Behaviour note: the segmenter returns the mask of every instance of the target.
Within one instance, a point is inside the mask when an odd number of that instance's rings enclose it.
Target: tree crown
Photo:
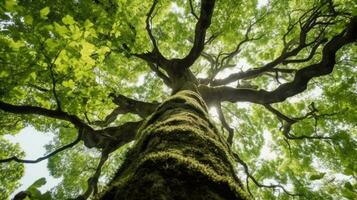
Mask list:
[[[356,153],[356,68],[357,8],[357,3],[352,0],[270,1],[200,0],[154,1],[126,0],[106,0],[40,1],[6,0],[0,4],[0,148],[1,170],[7,173],[0,173],[0,198],[7,198],[18,185],[23,172],[23,163],[34,163],[49,158],[48,168],[53,176],[62,178],[62,182],[49,193],[44,194],[38,193],[37,188],[45,183],[42,178],[27,190],[39,196],[50,195],[55,199],[72,198],[88,190],[87,180],[99,179],[98,171],[103,167],[99,187],[105,185],[125,156],[125,152],[134,140],[137,129],[162,101],[179,90],[187,89],[199,91],[210,108],[210,113],[236,154],[238,169],[246,179],[245,186],[254,197],[265,199],[279,198],[288,200],[291,196],[313,199],[356,198],[356,171],[354,162]],[[18,145],[14,145],[5,139],[5,134],[16,134],[26,126],[34,126],[37,130],[53,132],[54,139],[47,147],[48,155],[35,160],[22,160],[23,154]],[[102,159],[109,155],[109,162]]]

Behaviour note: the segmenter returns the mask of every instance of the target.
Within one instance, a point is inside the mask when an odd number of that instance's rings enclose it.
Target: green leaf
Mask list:
[[[67,25],[71,25],[75,23],[75,22],[72,16],[68,15],[66,15],[66,16],[62,18],[62,22]]]
[[[1,0],[0,6],[0,101],[19,106],[33,106],[56,110],[56,96],[60,102],[63,111],[80,118],[85,124],[105,119],[116,107],[108,93],[123,95],[147,102],[163,102],[172,92],[146,62],[132,55],[145,55],[153,49],[146,28],[147,13],[152,5],[152,1],[132,0],[103,0],[98,4],[91,0],[49,1]],[[276,102],[272,106],[291,119],[298,119],[310,113],[304,120],[298,120],[291,128],[290,134],[297,136],[331,135],[334,140],[290,140],[283,134],[285,122],[259,105],[252,103],[221,103],[226,121],[235,131],[232,151],[236,150],[260,182],[271,181],[286,186],[290,193],[304,194],[303,199],[355,199],[355,182],[353,178],[356,174],[355,160],[357,148],[355,140],[357,133],[355,126],[357,120],[356,75],[357,45],[344,45],[336,54],[336,65],[332,73],[312,80],[304,92],[283,102]],[[310,10],[323,2],[328,3],[321,10],[322,17],[318,18],[313,28],[306,33],[306,44],[311,44],[286,60],[298,60],[308,58],[314,46],[311,42],[321,34],[329,40],[346,27],[349,17],[339,16],[331,19],[331,26],[326,20],[338,13],[354,14],[357,9],[356,0],[334,0],[335,10],[331,9],[328,1],[264,1],[270,5],[257,9],[258,0],[250,1],[223,0],[216,3],[210,26],[205,33],[206,39],[204,51],[211,56],[216,64],[211,66],[207,58],[200,56],[190,68],[194,75],[204,78],[214,75],[216,70],[222,69],[215,78],[222,79],[236,73],[257,69],[277,59],[283,51],[290,52],[299,47],[300,32],[304,21],[308,21],[311,14],[321,14]],[[185,57],[191,50],[197,21],[191,13],[188,1],[161,1],[155,8],[150,28],[165,59],[173,61]],[[92,175],[98,163],[99,151],[87,149],[82,143],[49,159],[50,174],[63,179],[51,194],[42,194],[37,187],[32,187],[33,199],[72,199],[82,191],[86,191],[88,176]],[[47,154],[76,139],[78,130],[65,120],[56,120],[49,117],[36,115],[8,113],[0,109],[0,135],[17,134],[22,127],[31,125],[42,131],[53,132],[53,140],[46,148]],[[294,80],[295,73],[285,73],[283,69],[299,70],[320,62],[327,43],[320,44],[310,61],[276,65],[277,73],[269,70],[257,76],[252,76],[221,86],[244,87],[254,92],[275,91],[280,85]],[[23,165],[13,162],[0,165],[0,199],[9,199],[12,192],[16,189],[23,174]],[[251,184],[251,191],[257,199],[274,199],[289,200],[290,196],[269,189],[263,190]],[[3,145],[0,140],[0,159],[16,155],[23,158],[19,146]],[[140,118],[132,113],[118,116],[110,126],[117,127],[129,121],[136,121]],[[103,168],[100,179],[108,177],[117,170],[118,162],[108,161],[107,165],[113,165],[110,170]],[[223,137],[227,136],[218,117],[214,111],[212,117]],[[194,0],[192,5],[196,14],[200,14],[200,0]],[[246,37],[253,40],[241,43],[237,56],[228,57]],[[175,79],[175,73],[168,73],[157,65],[163,74]],[[311,114],[310,102],[315,102],[317,111]],[[229,67],[219,67],[224,56]],[[286,40],[289,47],[285,48],[283,38],[288,29]],[[344,174],[340,179],[328,180],[338,174]],[[103,130],[107,127],[97,127],[94,122],[93,128]],[[99,181],[99,187],[104,188],[103,181]],[[53,61],[52,70],[52,78],[49,66]],[[251,26],[251,32],[246,34],[247,28]],[[328,177],[321,172],[329,172]],[[38,140],[34,134],[32,140]],[[245,99],[244,92],[240,98]]]
[[[9,76],[9,72],[4,70],[3,69],[0,73],[0,78],[4,78],[8,76]]]
[[[72,80],[66,80],[68,81],[63,81],[62,84],[63,86],[73,89],[75,85],[75,82]]]
[[[315,174],[310,176],[310,180],[317,180],[322,179],[325,175],[327,173],[318,173],[320,174]]]
[[[15,4],[16,6],[17,4],[16,0],[5,0],[5,7],[7,11],[11,11],[15,8]]]
[[[40,17],[44,19],[48,19],[47,18],[48,13],[49,15],[50,9],[47,5],[47,7],[44,7],[44,8],[40,10]]]
[[[66,36],[67,33],[69,32],[66,26],[63,26],[55,22],[54,24],[55,28],[55,30],[59,35],[63,37]]]
[[[45,43],[46,45],[49,49],[56,49],[57,48],[59,44],[57,43],[59,42],[53,39],[48,39],[48,41],[47,39]]]
[[[31,188],[38,188],[46,184],[46,179],[43,177],[39,179],[34,182],[30,187]]]
[[[350,191],[354,191],[353,188],[352,184],[350,182],[346,182],[344,185],[344,187],[350,190]]]
[[[24,18],[24,22],[28,25],[32,25],[33,21],[33,20],[32,16],[28,15],[27,14]]]

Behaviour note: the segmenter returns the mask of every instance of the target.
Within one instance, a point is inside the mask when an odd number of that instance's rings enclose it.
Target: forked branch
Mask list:
[[[113,103],[114,103],[119,106],[112,110],[112,112],[106,116],[104,120],[98,120],[90,123],[97,126],[104,127],[115,121],[120,114],[125,114],[130,113],[139,115],[141,118],[145,118],[153,112],[159,104],[160,103],[154,102],[151,103],[147,102],[140,101],[133,99],[132,99],[120,94],[116,95],[112,93],[108,96],[112,98]]]
[[[153,51],[157,52],[161,54],[158,48],[156,39],[155,38],[152,32],[152,23],[153,13],[158,2],[158,0],[153,0],[153,3],[148,13],[147,12],[146,25],[146,29],[148,33],[150,39],[153,45],[154,49]]]
[[[184,58],[180,59],[175,58],[171,59],[166,59],[159,51],[156,45],[156,41],[151,32],[150,25],[150,19],[157,1],[155,0],[154,1],[153,5],[149,11],[147,21],[146,19],[147,25],[146,25],[149,36],[154,46],[153,50],[150,52],[139,54],[132,54],[135,56],[153,64],[155,64],[164,69],[170,76],[173,75],[175,70],[183,71],[188,68],[194,63],[201,53],[204,47],[205,43],[206,32],[210,25],[215,3],[215,0],[202,0],[201,2],[200,15],[197,22],[195,26],[195,33],[194,37],[193,46],[189,52]]]
[[[200,55],[204,47],[205,42],[206,32],[210,25],[215,3],[215,0],[202,0],[201,2],[200,15],[196,24],[195,28],[195,32],[193,46],[187,56],[186,56],[182,59],[178,59],[176,65],[188,68],[193,64]]]
[[[119,114],[131,113],[139,115],[141,118],[145,118],[151,114],[156,108],[159,104],[158,102],[145,102],[132,99],[120,94],[116,95],[112,93],[109,96],[113,98],[113,103],[114,103],[119,106],[120,110]]]
[[[310,112],[306,113],[304,116],[296,118],[292,118],[287,116],[270,105],[265,103],[264,107],[278,117],[282,122],[282,132],[284,136],[288,139],[292,140],[309,139],[332,139],[331,137],[327,137],[323,136],[315,135],[310,136],[306,135],[295,136],[290,133],[292,126],[298,122],[308,118],[312,116],[315,120],[315,125],[318,125],[317,124],[317,119],[319,116],[315,113],[318,112],[318,111],[314,105],[313,103],[308,107],[310,108]],[[315,133],[316,131],[316,126],[315,127]]]
[[[281,85],[272,91],[245,89],[239,89],[226,86],[214,87],[200,86],[203,95],[207,99],[211,99],[211,101],[227,101],[231,102],[246,101],[261,104],[269,104],[283,101],[288,98],[300,93],[306,90],[308,84],[311,79],[329,74],[332,72],[336,63],[336,52],[346,45],[357,42],[357,16],[355,16],[341,33],[335,36],[323,47],[321,60],[317,63],[309,65],[301,69],[296,72],[293,81]]]
[[[95,172],[92,177],[90,177],[87,181],[88,184],[87,189],[84,193],[76,198],[76,200],[85,200],[89,198],[91,194],[96,195],[98,194],[98,185],[97,187],[99,176],[100,178],[101,171],[103,166],[107,160],[110,152],[103,150],[101,156],[101,157]]]
[[[325,31],[327,27],[334,23],[337,13],[333,14],[328,13],[328,14],[322,12],[322,9],[326,6],[328,6],[326,2],[307,11],[300,17],[298,21],[293,23],[291,21],[286,32],[283,37],[284,46],[280,56],[279,56],[270,62],[266,64],[261,67],[255,68],[245,71],[231,74],[226,78],[214,80],[212,86],[224,85],[243,79],[254,78],[261,75],[265,72],[273,70],[276,67],[281,64],[296,63],[300,63],[308,61],[312,59],[315,54],[318,47],[327,42],[327,40],[325,37]],[[300,29],[299,37],[289,40],[291,41],[286,41],[287,36],[299,23]],[[307,57],[299,59],[293,58],[293,57],[298,55],[302,50],[309,47],[311,48],[310,52]],[[308,41],[308,34],[314,30],[319,28],[319,32],[317,35],[312,41]]]
[[[246,179],[247,189],[250,195],[253,196],[253,195],[250,190],[249,185],[249,179],[252,180],[255,185],[259,187],[275,189],[275,188],[279,188],[283,190],[284,192],[290,196],[301,196],[300,194],[296,194],[292,193],[285,189],[282,185],[278,184],[272,184],[268,185],[260,183],[259,181],[255,179],[255,178],[249,171],[248,165],[241,159],[237,153],[233,153],[234,158],[243,166],[245,172],[247,177]]]

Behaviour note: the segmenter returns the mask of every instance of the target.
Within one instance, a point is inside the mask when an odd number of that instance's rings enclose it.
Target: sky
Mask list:
[[[14,143],[18,143],[26,154],[25,159],[29,159],[33,160],[43,156],[46,152],[44,145],[48,144],[52,140],[53,136],[51,133],[39,132],[34,127],[28,126],[20,131],[16,136],[7,135],[4,137]],[[13,192],[12,196],[23,190],[27,189],[30,185],[40,178],[45,177],[47,181],[45,185],[40,188],[41,192],[47,191],[60,182],[60,179],[56,179],[51,176],[48,171],[47,166],[48,160],[44,160],[40,162],[35,164],[25,164],[25,171],[24,175],[20,181],[21,186]]]

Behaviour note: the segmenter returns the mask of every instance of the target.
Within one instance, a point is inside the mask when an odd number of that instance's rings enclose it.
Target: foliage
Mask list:
[[[0,2],[0,100],[15,105],[30,105],[53,110],[61,110],[78,117],[81,121],[89,124],[96,129],[104,128],[96,125],[95,121],[103,121],[117,107],[109,94],[119,94],[144,102],[161,102],[170,95],[171,89],[160,78],[149,64],[135,55],[151,51],[152,45],[146,27],[147,13],[152,5],[152,1],[128,0],[54,0],[48,1],[6,0]],[[273,107],[288,116],[297,118],[307,116],[291,126],[290,134],[312,136],[317,135],[334,138],[330,140],[311,139],[289,140],[282,133],[281,125],[285,123],[262,105],[244,102],[222,102],[222,111],[228,123],[235,133],[232,147],[248,165],[251,173],[260,182],[268,185],[279,183],[289,190],[303,195],[295,199],[356,199],[357,184],[356,180],[357,130],[357,101],[356,80],[357,46],[353,44],[342,47],[337,54],[337,62],[331,74],[313,79],[305,91],[282,102],[274,103]],[[292,22],[296,21],[313,7],[324,1],[312,0],[303,3],[299,0],[279,1],[249,1],[221,0],[216,2],[211,25],[207,32],[208,41],[202,54],[191,67],[193,74],[200,78],[224,79],[231,74],[260,67],[280,56],[286,46],[282,39]],[[159,0],[150,26],[161,53],[168,58],[182,58],[189,53],[193,42],[196,19],[191,12],[199,13],[200,1],[192,1],[193,12],[187,0],[167,1]],[[62,177],[62,182],[50,191],[54,199],[74,198],[86,190],[87,180],[95,171],[101,155],[98,150],[89,149],[81,143],[74,147],[49,159],[48,167],[53,177]],[[2,136],[9,134],[16,134],[25,126],[32,126],[41,131],[52,131],[54,139],[47,147],[48,153],[73,141],[77,134],[77,129],[70,123],[40,115],[19,115],[0,110],[0,159],[14,156],[23,157],[18,145],[13,145]],[[237,88],[271,91],[280,85],[294,80],[294,73],[267,73],[225,84]],[[20,178],[23,174],[23,165],[13,162],[0,164],[0,199],[5,199],[18,187]],[[330,40],[345,28],[351,17],[357,15],[357,3],[352,0],[334,0],[336,11],[349,14],[339,16],[325,29],[324,38]],[[104,187],[124,158],[129,144],[111,154],[102,171],[99,187]],[[257,199],[292,199],[283,190],[258,187],[252,182],[247,184]],[[322,60],[323,41],[312,57],[304,62],[279,64],[279,68],[286,68],[296,71]],[[115,127],[140,118],[132,111],[120,115],[107,126]],[[223,66],[213,66],[210,58],[218,60],[234,51],[241,41],[245,41],[234,57]],[[295,48],[301,30],[295,26],[286,36],[286,41],[292,41],[290,48]],[[293,59],[304,59],[314,50],[312,46],[300,51]],[[312,29],[306,37],[310,43],[319,33],[321,27]],[[218,105],[211,105],[213,118],[221,126],[215,109]],[[239,164],[239,174],[245,179],[244,170]],[[315,115],[306,115],[315,107]],[[245,42],[247,34],[250,39]]]
[[[6,199],[12,192],[14,190],[19,186],[18,180],[23,176],[24,172],[24,168],[22,164],[18,163],[7,163],[0,165],[0,198],[2,199]],[[0,137],[0,157],[2,158],[11,156],[15,154],[20,156],[24,154],[20,149],[19,145],[14,145],[2,137]]]

